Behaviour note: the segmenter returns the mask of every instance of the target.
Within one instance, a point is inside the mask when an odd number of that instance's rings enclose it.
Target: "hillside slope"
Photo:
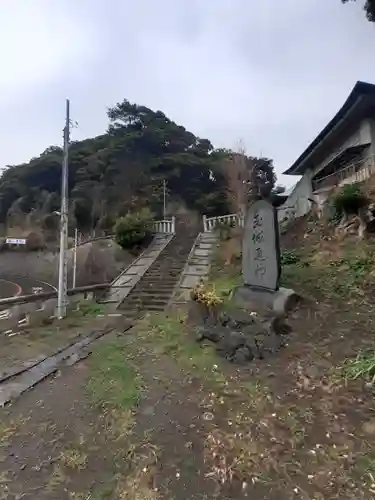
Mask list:
[[[156,111],[125,101],[108,110],[109,126],[106,133],[97,137],[74,143],[70,146],[69,175],[70,214],[72,227],[77,226],[81,229],[110,226],[113,218],[146,204],[158,214],[162,214],[163,196],[163,180],[167,181],[168,197],[182,200],[188,207],[213,214],[227,213],[226,198],[223,194],[224,178],[217,168],[220,152],[215,151],[209,140],[201,139],[169,119],[160,111]],[[0,180],[0,223],[7,221],[8,225],[20,227],[40,223],[46,230],[58,225],[57,217],[50,215],[60,207],[60,188],[62,151],[60,147],[53,146],[48,148],[38,157],[24,164],[7,167]]]

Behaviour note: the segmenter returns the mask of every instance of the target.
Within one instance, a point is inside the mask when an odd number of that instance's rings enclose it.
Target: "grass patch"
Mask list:
[[[202,346],[196,342],[193,336],[185,324],[186,318],[184,315],[174,314],[166,315],[162,313],[149,315],[139,325],[139,334],[147,345],[151,346],[156,355],[165,354],[171,356],[182,366],[187,370],[193,372],[197,372],[206,379],[221,383],[225,380],[218,365],[218,357],[213,347],[209,346]],[[140,341],[138,335],[136,341]]]
[[[13,438],[19,434],[21,430],[23,425],[26,423],[29,418],[23,418],[22,416],[18,418],[10,420],[9,422],[0,422],[0,447],[6,447],[10,445]]]
[[[344,375],[347,379],[356,379],[361,378],[374,384],[375,380],[375,353],[373,350],[358,354],[358,355],[355,359],[347,360],[342,367],[342,371]]]
[[[87,386],[90,395],[94,403],[101,408],[105,408],[119,412],[133,408],[138,404],[141,385],[140,380],[136,372],[126,359],[126,355],[124,343],[118,339],[96,345],[89,362],[90,374]]]
[[[239,274],[228,275],[224,275],[213,278],[210,282],[218,294],[220,296],[224,298],[229,296],[230,292],[236,287],[243,283],[242,277],[240,272]]]
[[[78,303],[76,312],[74,311],[76,315],[87,317],[96,317],[101,314],[105,314],[106,308],[105,304],[100,304],[94,301],[83,300]]]
[[[362,300],[368,288],[374,285],[375,257],[374,247],[365,242],[355,242],[349,241],[339,245],[328,242],[325,246],[321,243],[310,248],[299,256],[299,260],[294,259],[295,254],[289,251],[283,261],[281,281],[283,285],[304,291],[319,297],[323,295],[328,299],[343,298],[349,298],[353,300]]]

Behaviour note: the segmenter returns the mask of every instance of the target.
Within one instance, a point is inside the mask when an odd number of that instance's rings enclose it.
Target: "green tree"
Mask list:
[[[218,215],[229,212],[224,193],[226,180],[218,168],[219,153],[215,152],[210,141],[196,136],[171,120],[161,111],[154,111],[144,106],[132,103],[126,99],[108,110],[109,125],[106,133],[96,137],[74,142],[70,145],[69,166],[69,212],[81,229],[89,229],[109,218],[116,219],[130,211],[134,212],[146,206],[158,215],[162,214],[162,182],[166,179],[170,198],[180,200],[190,207],[208,215]],[[0,181],[0,222],[4,222],[10,209],[19,219],[33,211],[34,219],[39,213],[41,218],[60,209],[60,194],[62,151],[60,147],[50,146],[37,158],[32,158],[29,163],[4,168]]]
[[[375,22],[375,0],[366,0],[364,6],[364,11],[365,9],[367,19],[371,22]],[[351,1],[357,1],[355,0],[341,0],[343,4],[344,3],[347,3]]]

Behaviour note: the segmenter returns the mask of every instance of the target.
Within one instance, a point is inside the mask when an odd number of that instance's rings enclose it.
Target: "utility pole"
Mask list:
[[[62,319],[66,316],[67,296],[67,267],[68,233],[68,155],[70,135],[70,103],[68,99],[66,101],[66,115],[63,139],[64,137],[63,150],[62,177],[61,178],[61,201],[60,224],[60,243],[59,266],[58,299],[57,311],[58,319]]]
[[[163,183],[163,220],[166,220],[166,181],[164,178]]]
[[[72,288],[74,288],[76,287],[76,283],[77,263],[77,256],[78,236],[78,230],[79,229],[75,228],[74,251],[73,256],[73,279]]]

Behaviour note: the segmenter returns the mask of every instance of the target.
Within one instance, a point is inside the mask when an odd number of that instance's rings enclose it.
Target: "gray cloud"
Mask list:
[[[36,155],[49,145],[61,142],[65,97],[70,97],[73,118],[79,122],[79,129],[73,129],[73,138],[78,139],[101,133],[107,125],[106,108],[125,98],[164,111],[173,119],[198,135],[209,138],[218,147],[233,147],[242,138],[249,154],[273,157],[278,173],[289,166],[339,108],[357,79],[375,82],[375,67],[371,64],[375,41],[374,27],[366,21],[360,3],[343,6],[339,0],[261,0],[205,0],[153,1],[105,0],[59,0],[52,2],[45,0],[14,0],[1,8],[0,25],[0,46],[2,65],[0,84],[1,144],[0,165],[14,164]],[[282,182],[291,183],[294,179],[280,178]]]

